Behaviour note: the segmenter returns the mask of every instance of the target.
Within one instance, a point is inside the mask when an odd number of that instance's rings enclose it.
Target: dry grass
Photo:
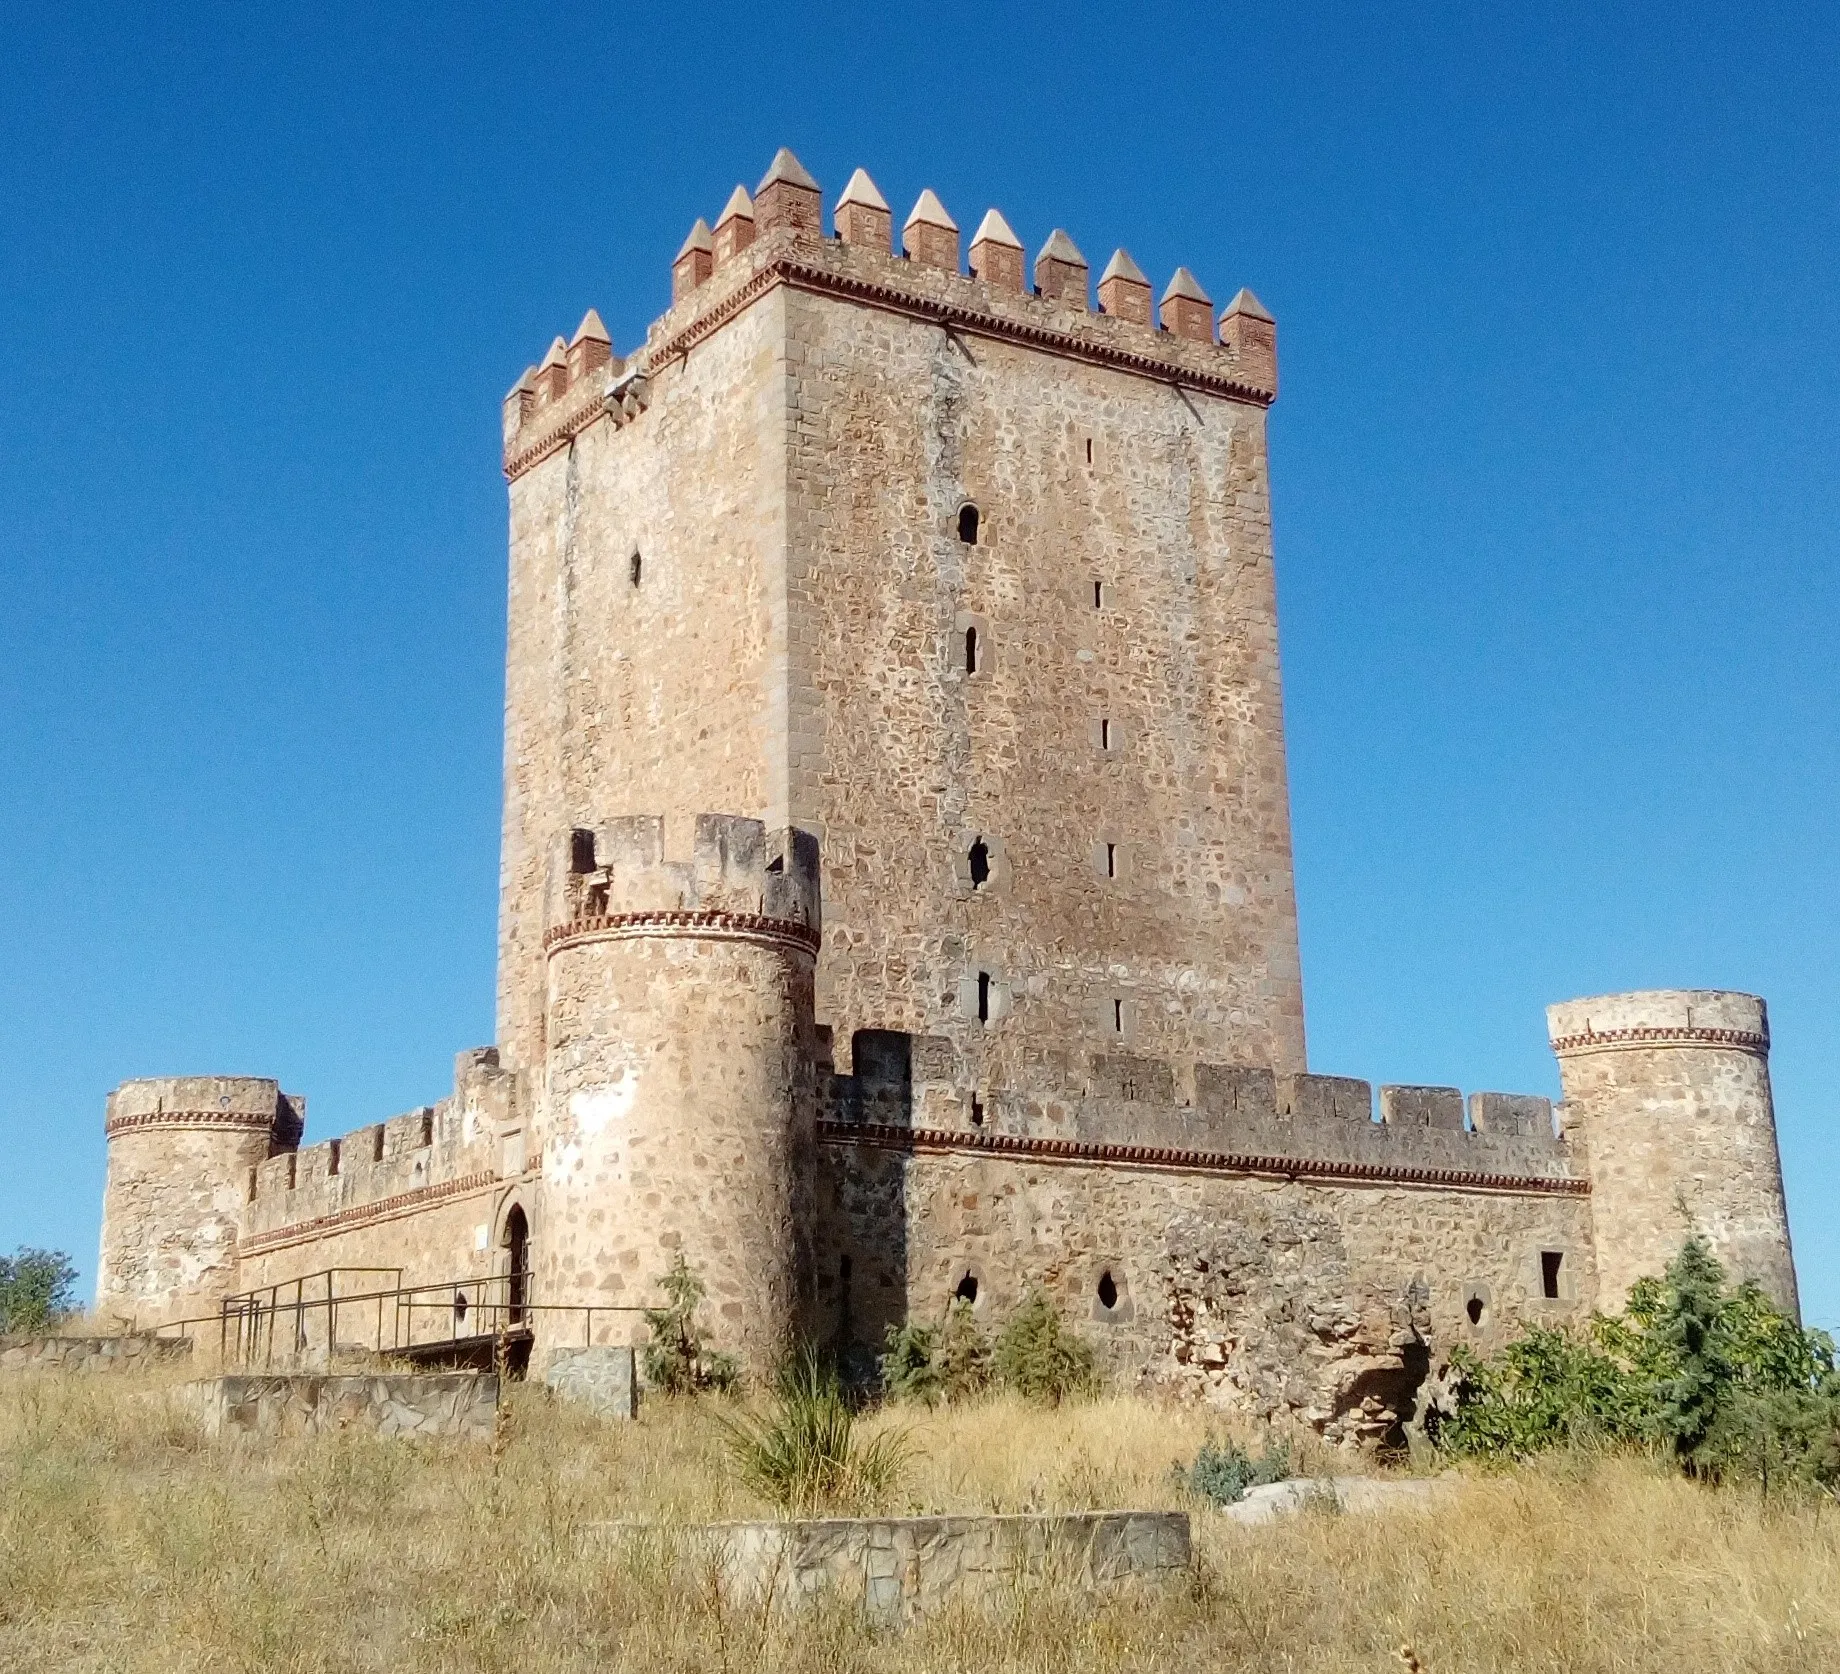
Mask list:
[[[592,1555],[576,1537],[582,1523],[619,1516],[695,1520],[757,1511],[724,1473],[720,1440],[705,1411],[656,1406],[638,1426],[603,1425],[519,1389],[503,1447],[412,1446],[333,1436],[266,1447],[210,1442],[122,1381],[39,1377],[0,1383],[0,1669],[354,1674],[358,1671],[746,1671],[1209,1670],[1399,1670],[1408,1643],[1426,1671],[1821,1671],[1840,1667],[1840,1523],[1831,1507],[1761,1507],[1754,1495],[1701,1490],[1637,1462],[1580,1460],[1468,1482],[1445,1510],[1368,1519],[1319,1511],[1255,1532],[1197,1512],[1197,1574],[1186,1587],[1086,1597],[1046,1584],[894,1634],[870,1632],[844,1607],[785,1618],[732,1605],[703,1576],[650,1562],[641,1551]],[[1169,1462],[1193,1454],[1208,1426],[1204,1415],[1115,1399],[1043,1413],[1000,1402],[917,1422],[918,1458],[896,1509],[1010,1509],[1177,1503]]]

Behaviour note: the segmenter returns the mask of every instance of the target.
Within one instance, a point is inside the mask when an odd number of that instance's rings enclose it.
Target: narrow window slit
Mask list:
[[[968,545],[978,544],[980,516],[978,507],[972,503],[967,503],[960,510],[958,517],[958,537],[961,542]]]
[[[1545,1299],[1558,1299],[1560,1295],[1560,1281],[1564,1254],[1559,1251],[1541,1251],[1542,1294]]]
[[[1114,1033],[1124,1033],[1124,1003],[1122,999],[1114,999],[1112,1003],[1113,1019]]]
[[[1109,751],[1112,747],[1112,725],[1109,719],[1101,718],[1099,725],[1099,739],[1101,749]]]
[[[990,1000],[991,980],[989,972],[980,971],[977,975],[977,1017],[980,1022],[988,1022],[990,1018]]]
[[[964,669],[967,674],[976,674],[978,670],[978,633],[975,626],[970,626],[965,629],[964,646]]]
[[[1098,1280],[1097,1294],[1100,1305],[1108,1311],[1116,1307],[1119,1293],[1111,1272],[1107,1269]]]
[[[1115,843],[1107,842],[1105,846],[1105,861],[1106,877],[1111,878],[1117,877],[1116,862],[1116,847]]]
[[[642,577],[642,556],[636,549],[631,555],[629,563],[630,584],[635,590],[640,586]]]
[[[974,842],[968,853],[968,863],[971,882],[974,889],[981,889],[988,882],[990,875],[989,850],[983,838],[979,836]]]

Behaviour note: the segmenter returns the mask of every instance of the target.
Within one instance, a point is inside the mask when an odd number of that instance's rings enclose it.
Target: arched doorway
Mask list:
[[[507,1274],[507,1326],[515,1328],[526,1324],[529,1301],[529,1222],[521,1205],[513,1205],[505,1219],[502,1243],[508,1253]]]

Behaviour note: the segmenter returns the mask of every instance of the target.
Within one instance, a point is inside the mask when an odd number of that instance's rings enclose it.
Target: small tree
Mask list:
[[[1090,1393],[1097,1383],[1095,1356],[1091,1346],[1065,1328],[1057,1309],[1044,1291],[1034,1288],[997,1337],[992,1363],[999,1382],[1028,1398],[1056,1404],[1074,1395]]]
[[[707,1348],[702,1342],[695,1315],[707,1290],[679,1251],[669,1272],[657,1281],[667,1300],[663,1307],[643,1310],[651,1338],[642,1353],[642,1368],[648,1383],[670,1395],[685,1394],[708,1390],[729,1391],[739,1379],[739,1367],[733,1356]]]
[[[933,1327],[911,1320],[901,1325],[888,1327],[885,1338],[885,1349],[878,1362],[883,1391],[889,1399],[932,1405],[942,1397],[943,1380],[938,1362],[938,1331]]]
[[[77,1270],[70,1256],[61,1251],[21,1247],[10,1257],[0,1257],[0,1334],[43,1332],[74,1311]]]

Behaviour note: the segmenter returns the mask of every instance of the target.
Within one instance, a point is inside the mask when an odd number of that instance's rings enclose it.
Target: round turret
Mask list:
[[[757,820],[700,815],[688,864],[664,860],[661,820],[640,817],[571,833],[558,848],[550,875],[541,1197],[533,1236],[536,1303],[653,1306],[661,1299],[657,1281],[681,1254],[708,1289],[703,1318],[714,1346],[740,1352],[752,1370],[766,1371],[800,1330],[810,1282],[806,1238],[814,1108],[813,977],[820,936],[817,839],[795,830],[769,836]],[[538,1309],[538,1331],[560,1345],[579,1340],[580,1322]]]
[[[167,1077],[125,1081],[108,1096],[105,1120],[108,1155],[97,1288],[97,1313],[143,1325],[212,1314],[237,1287],[236,1241],[253,1169],[272,1154],[298,1146],[302,1125],[299,1102],[281,1093],[275,1080],[250,1077]]]
[[[1735,1279],[1752,1279],[1791,1313],[1798,1305],[1768,1072],[1769,1031],[1764,1001],[1752,995],[1716,991],[1647,991],[1569,1001],[1548,1008],[1549,1034],[1560,1065],[1566,1126],[1583,1142],[1590,1172],[1600,1307],[1615,1309],[1638,1277],[1662,1272],[1691,1231],[1702,1234]]]

